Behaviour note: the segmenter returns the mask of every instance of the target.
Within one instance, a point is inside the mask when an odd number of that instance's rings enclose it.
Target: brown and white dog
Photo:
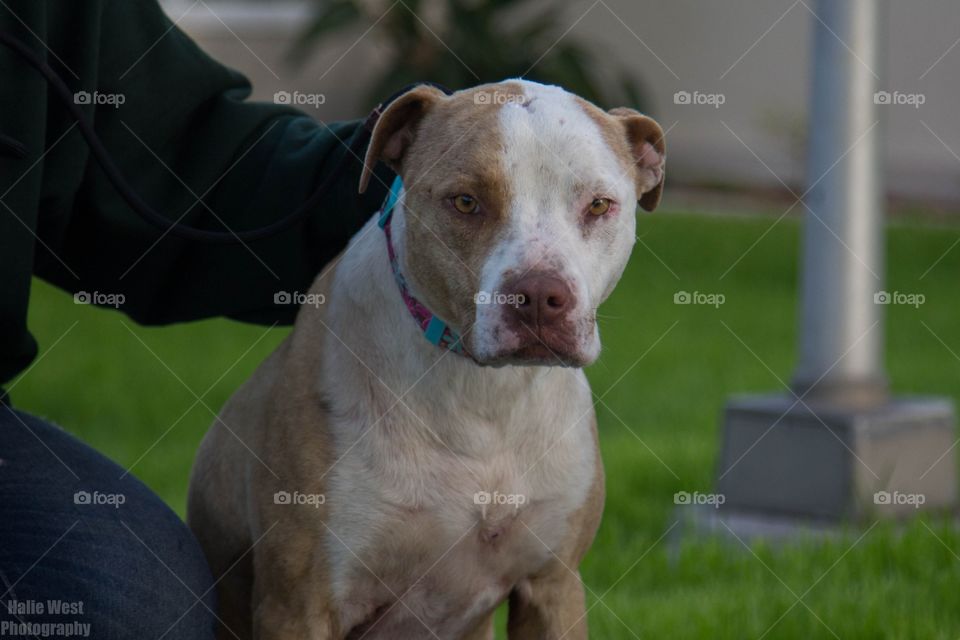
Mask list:
[[[650,211],[659,203],[664,173],[664,134],[653,120],[627,108],[606,112],[558,87],[509,80],[447,95],[428,86],[410,90],[386,109],[376,125],[365,161],[368,168],[383,159],[402,176],[403,187],[382,232],[375,216],[310,291],[326,304],[302,307],[293,332],[232,397],[202,442],[191,480],[188,521],[205,550],[218,584],[223,637],[275,640],[493,638],[492,613],[501,602],[509,600],[509,637],[537,639],[587,638],[584,593],[577,569],[600,522],[605,489],[591,396],[582,368],[601,353],[595,310],[617,285],[635,241],[635,203]]]

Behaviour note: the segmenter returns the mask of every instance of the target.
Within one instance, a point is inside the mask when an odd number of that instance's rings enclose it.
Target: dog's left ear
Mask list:
[[[414,139],[419,124],[428,111],[446,97],[442,91],[430,86],[420,85],[405,93],[389,105],[380,116],[374,127],[364,160],[364,167],[360,178],[359,193],[365,192],[377,162],[382,160],[395,171],[399,172],[404,154]]]
[[[658,205],[661,199],[665,175],[665,146],[664,133],[656,121],[630,108],[616,108],[608,112],[619,120],[624,129],[629,147],[635,162],[637,192],[639,196],[639,204],[645,211],[653,211]]]

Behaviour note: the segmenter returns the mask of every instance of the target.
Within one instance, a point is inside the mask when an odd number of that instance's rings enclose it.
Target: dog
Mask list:
[[[592,399],[582,367],[595,361],[601,349],[595,311],[619,281],[634,244],[637,206],[651,212],[659,203],[664,182],[665,136],[655,120],[627,108],[605,111],[558,87],[515,79],[448,94],[421,84],[385,107],[373,130],[359,187],[364,192],[379,160],[398,173],[387,202],[311,287],[318,304],[302,306],[291,334],[230,399],[202,442],[192,471],[187,521],[200,541],[217,581],[222,637],[263,640],[492,639],[494,610],[506,600],[510,639],[587,638],[584,590],[577,570],[600,524],[605,486]]]

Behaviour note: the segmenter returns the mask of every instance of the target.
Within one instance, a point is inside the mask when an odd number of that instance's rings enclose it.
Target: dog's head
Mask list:
[[[402,176],[405,188],[400,265],[414,294],[463,336],[465,345],[477,362],[488,365],[523,364],[583,366],[596,360],[601,350],[595,312],[620,279],[635,241],[635,205],[651,212],[658,205],[663,184],[665,147],[661,127],[651,119],[627,108],[606,112],[560,88],[523,81],[509,81],[458,92],[450,96],[427,86],[416,87],[393,102],[376,122],[360,187],[364,191],[376,160],[383,160]]]

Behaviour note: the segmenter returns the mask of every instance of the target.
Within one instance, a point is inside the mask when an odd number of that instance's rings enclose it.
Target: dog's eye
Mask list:
[[[595,198],[591,203],[588,209],[589,213],[594,216],[601,216],[605,214],[609,211],[612,202],[607,198]]]
[[[466,214],[472,214],[476,212],[479,206],[477,201],[474,197],[464,194],[453,197],[454,207],[460,212]]]

